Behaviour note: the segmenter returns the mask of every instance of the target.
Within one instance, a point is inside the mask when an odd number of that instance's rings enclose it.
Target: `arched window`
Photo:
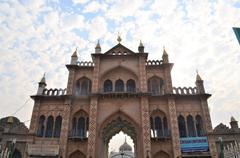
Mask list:
[[[135,82],[133,79],[131,79],[127,81],[127,92],[135,92],[136,90],[135,91],[136,87]]]
[[[183,116],[181,115],[179,116],[178,117],[178,124],[180,137],[186,137],[187,136],[186,127],[185,120]]]
[[[202,119],[200,115],[197,115],[196,118],[196,124],[197,136],[203,136],[204,134],[203,128],[203,124]]]
[[[13,154],[12,158],[22,158],[22,156],[21,152],[17,149],[15,149],[13,153]]]
[[[78,132],[78,136],[80,136],[80,138],[84,138],[85,136],[85,118],[84,117],[80,117],[78,120],[78,127],[77,128]]]
[[[88,79],[86,79],[82,82],[81,87],[81,93],[82,95],[86,95],[90,93],[91,91],[91,81]]]
[[[85,136],[88,137],[89,125],[89,118],[87,116],[86,121],[86,132]]]
[[[154,95],[158,95],[163,94],[163,80],[161,78],[155,77],[153,77],[149,79],[148,82],[148,91],[150,92]]]
[[[162,121],[160,117],[156,117],[155,120],[155,124],[156,136],[159,137],[163,136],[163,132]]]
[[[115,91],[118,92],[123,92],[124,90],[124,82],[120,79],[118,79],[115,83]]]
[[[72,134],[74,137],[77,133],[77,126],[76,128],[77,122],[76,118],[75,116],[72,120]]]
[[[44,135],[45,126],[44,125],[45,120],[45,116],[41,115],[39,119],[38,126],[37,136],[39,137],[43,137]]]
[[[150,120],[151,130],[151,138],[155,138],[154,124],[153,118],[151,117],[150,116]]]
[[[58,137],[56,138],[60,137],[61,129],[62,121],[62,117],[61,116],[57,116],[56,118],[54,132],[54,137]]]
[[[53,127],[54,121],[53,116],[49,116],[47,120],[47,125],[46,130],[45,137],[52,137],[53,131]]]
[[[91,80],[85,77],[84,77],[80,79],[79,79],[76,84],[76,95],[88,95],[91,91],[91,87],[92,85]]]
[[[110,80],[106,80],[104,83],[104,92],[112,92],[113,86],[112,85],[112,81]]]
[[[187,118],[187,122],[188,132],[188,136],[191,137],[195,137],[196,135],[196,133],[194,125],[193,117],[190,115],[188,115]]]
[[[163,119],[163,126],[164,132],[164,136],[169,136],[168,126],[167,119],[165,116]]]

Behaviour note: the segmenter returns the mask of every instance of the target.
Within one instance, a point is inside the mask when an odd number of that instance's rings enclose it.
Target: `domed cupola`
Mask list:
[[[126,151],[132,151],[132,147],[126,142],[126,137],[125,140],[124,144],[120,146],[119,151],[123,152]]]

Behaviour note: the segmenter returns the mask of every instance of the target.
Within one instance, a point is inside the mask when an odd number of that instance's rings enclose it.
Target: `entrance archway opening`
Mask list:
[[[120,131],[120,132],[114,135],[110,140],[108,146],[108,152],[109,158],[134,158],[134,142],[132,138],[128,135],[126,134],[122,131]]]
[[[118,138],[118,134],[123,138],[119,138],[125,140],[124,134],[127,136],[128,140],[131,140],[132,146],[126,145],[125,145],[121,148],[124,149],[125,146],[129,153],[131,152],[129,151],[132,150],[132,154],[133,155],[125,153],[125,155],[122,154],[126,151],[120,151],[120,153],[118,156],[113,156],[110,158],[130,158],[137,157],[137,152],[136,152],[138,147],[137,136],[137,131],[135,126],[128,120],[123,118],[123,117],[120,116],[114,119],[105,126],[102,131],[102,143],[103,158],[108,158],[112,148],[110,140],[115,139],[113,138]],[[119,140],[117,140],[119,146],[119,142],[122,146],[123,141]],[[116,152],[119,152],[117,149],[117,145],[115,145],[114,149],[115,147]]]

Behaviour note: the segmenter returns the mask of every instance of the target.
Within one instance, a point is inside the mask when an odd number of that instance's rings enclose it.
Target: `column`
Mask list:
[[[89,130],[88,143],[88,147],[87,151],[88,155],[87,158],[96,158],[96,143],[97,127],[97,110],[98,98],[96,97],[92,97],[91,99],[89,115]]]
[[[141,120],[142,130],[143,152],[143,158],[148,158],[146,157],[150,158],[151,157],[150,153],[151,149],[151,145],[150,132],[150,122],[149,118],[150,120],[149,110],[148,97],[143,97],[145,96],[141,97]]]
[[[208,104],[206,98],[201,98],[201,104],[203,115],[203,122],[205,131],[207,134],[213,132],[212,127],[212,125],[209,111]],[[217,151],[214,137],[208,137],[209,147],[209,148],[212,158],[217,158]]]
[[[32,114],[30,126],[29,131],[30,134],[36,134],[38,129],[39,115],[40,104],[40,100],[35,100],[35,101]]]
[[[64,106],[64,113],[62,113],[62,123],[61,128],[60,141],[60,145],[59,143],[60,147],[59,151],[60,153],[58,154],[64,158],[67,158],[68,157],[67,153],[68,135],[70,120],[70,111],[71,109],[70,100],[66,100],[68,101],[65,101]]]
[[[179,137],[180,138],[178,126],[178,122],[177,118],[176,107],[174,98],[169,98],[168,100],[169,114],[170,118],[171,134],[172,141],[173,153],[173,157],[175,158],[180,157],[181,153],[180,146],[180,141]]]
[[[75,72],[75,70],[71,68],[69,68],[69,73],[67,87],[67,95],[72,95],[73,93],[73,87]]]
[[[142,150],[143,154],[142,157],[145,158],[150,158],[151,156],[151,147],[150,128],[150,121],[149,108],[148,97],[146,96],[142,96],[141,99],[141,115],[142,141],[142,145],[143,149]],[[139,87],[141,92],[147,92],[147,86],[146,67],[146,54],[141,53],[139,57],[139,75],[140,87]]]
[[[92,96],[94,97],[91,97],[90,105],[89,116],[89,130],[88,143],[87,154],[87,158],[95,158],[97,157],[96,152],[96,144],[97,138],[96,140],[97,130],[97,115],[98,97],[96,96]],[[99,82],[99,68],[100,60],[98,56],[94,56],[93,59],[95,66],[94,65],[93,79],[92,92],[94,93],[98,92]]]

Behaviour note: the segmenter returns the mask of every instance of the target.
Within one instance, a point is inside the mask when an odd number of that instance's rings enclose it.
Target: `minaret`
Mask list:
[[[165,49],[165,47],[163,47],[163,53],[162,57],[163,63],[169,63],[168,55]]]
[[[78,58],[77,53],[77,47],[76,49],[72,55],[71,58],[71,65],[77,65]]]
[[[43,92],[46,87],[47,86],[45,76],[45,72],[40,82],[39,83],[38,90],[37,91],[37,95],[43,95]]]
[[[203,86],[203,81],[198,73],[198,72],[197,70],[196,82],[195,83],[197,88],[197,92],[200,94],[204,94],[205,93],[204,84]]]
[[[230,121],[231,129],[238,129],[238,121],[236,121],[236,119],[232,116]]]
[[[144,47],[141,40],[140,39],[140,43],[138,49],[139,53],[144,53]]]
[[[98,39],[98,42],[95,48],[95,54],[100,54],[101,52],[101,47]]]

